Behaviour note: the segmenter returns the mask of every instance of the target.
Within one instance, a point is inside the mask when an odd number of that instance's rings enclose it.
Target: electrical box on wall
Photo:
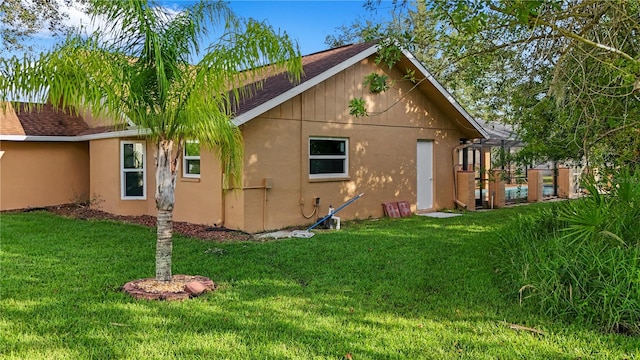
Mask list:
[[[273,186],[272,182],[273,182],[271,177],[267,177],[265,178],[264,179],[264,185],[266,189],[271,189]]]

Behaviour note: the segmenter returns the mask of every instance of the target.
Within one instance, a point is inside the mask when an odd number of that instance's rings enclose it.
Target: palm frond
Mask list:
[[[240,19],[228,22],[224,34],[217,43],[210,45],[205,56],[198,64],[200,81],[213,87],[218,94],[231,90],[236,103],[242,98],[250,97],[255,89],[260,87],[262,82],[266,76],[286,72],[290,75],[292,82],[299,81],[302,73],[302,67],[299,48],[298,44],[285,33],[281,34],[275,32],[271,26],[265,23],[252,20],[245,21]]]
[[[200,1],[177,12],[164,11],[155,1],[129,0],[92,0],[90,9],[93,14],[101,14],[108,25],[90,37],[72,36],[63,43],[34,61],[27,59],[0,60],[0,98],[7,99],[9,90],[33,94],[46,94],[53,105],[64,107],[71,105],[79,109],[90,111],[94,116],[107,116],[121,123],[124,118],[141,128],[148,129],[152,138],[177,142],[179,148],[185,139],[197,139],[204,145],[214,149],[232,178],[239,179],[242,163],[241,132],[232,122],[232,105],[253,94],[267,76],[287,72],[292,81],[299,81],[302,69],[299,47],[286,33],[277,33],[267,23],[237,18],[223,2]],[[205,48],[206,52],[196,66],[189,63],[191,56],[198,55],[201,50],[200,45],[211,28],[220,25],[224,30],[222,37],[215,43]]]

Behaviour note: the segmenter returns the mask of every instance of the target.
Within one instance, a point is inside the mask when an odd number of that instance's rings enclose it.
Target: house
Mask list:
[[[188,143],[183,157],[181,173],[177,181],[174,220],[214,225],[254,232],[310,223],[326,214],[330,205],[336,207],[355,195],[365,193],[362,199],[341,211],[341,219],[383,217],[383,202],[408,200],[413,211],[429,211],[454,207],[455,150],[463,140],[489,137],[486,132],[452,97],[408,51],[404,51],[400,60],[392,69],[375,63],[377,43],[364,43],[336,48],[303,57],[304,76],[299,84],[291,84],[284,73],[267,78],[262,89],[237,106],[233,120],[243,134],[245,150],[242,188],[229,189],[220,165],[211,152],[201,150],[197,143]],[[153,145],[138,129],[109,127],[105,121],[87,116],[75,116],[46,107],[39,113],[27,112],[20,108],[3,115],[0,136],[0,206],[2,210],[67,203],[80,198],[92,200],[92,205],[108,212],[124,215],[155,215]],[[392,86],[385,92],[374,94],[363,83],[365,76],[373,72],[386,75]],[[349,114],[349,100],[360,97],[366,100],[370,116],[356,118]],[[416,83],[403,79],[406,70],[415,71]]]

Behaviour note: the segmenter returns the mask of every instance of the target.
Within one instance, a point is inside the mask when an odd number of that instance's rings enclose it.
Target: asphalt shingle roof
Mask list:
[[[243,99],[235,109],[234,114],[237,116],[257,107],[282,94],[300,84],[310,80],[317,76],[371,47],[376,46],[376,41],[364,43],[344,46],[312,54],[302,57],[302,64],[304,73],[301,78],[300,83],[292,83],[286,73],[281,73],[265,79],[262,88],[255,92],[251,98]]]
[[[37,110],[33,109],[28,110],[26,104],[21,103],[16,107],[15,112],[10,110],[4,114],[0,113],[0,135],[52,136],[76,136],[107,132],[115,130],[114,127],[105,126],[92,128],[80,116],[67,111],[56,111],[51,104],[46,104]],[[264,82],[262,87],[253,93],[250,98],[242,99],[233,113],[237,116],[263,104],[300,84],[313,78],[369,48],[376,45],[376,41],[360,44],[348,45],[304,56],[302,60],[304,74],[301,77],[300,83],[292,83],[285,72],[269,77]]]
[[[256,109],[283,94],[319,76],[377,45],[376,41],[371,42],[348,45],[308,55],[302,57],[303,74],[299,83],[291,83],[288,73],[284,72],[268,77],[263,81],[262,86],[254,90],[251,97],[241,99],[239,103],[233,108],[233,116],[237,117]],[[38,110],[28,110],[25,104],[18,104],[15,112],[11,111],[4,114],[0,111],[0,135],[51,136],[65,136],[69,137],[105,133],[117,130],[115,126],[107,126],[91,127],[80,116],[67,111],[56,111],[51,104],[44,105]],[[256,114],[247,114],[247,120]]]
[[[42,105],[41,109],[28,109],[27,104],[19,103],[13,112],[8,106],[6,113],[0,112],[0,134],[7,135],[48,136],[75,136],[80,135],[90,129],[89,125],[85,122],[81,116],[72,113],[68,111],[56,111],[51,104]]]

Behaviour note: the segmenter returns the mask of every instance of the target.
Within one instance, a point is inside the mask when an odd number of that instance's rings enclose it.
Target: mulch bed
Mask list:
[[[62,216],[76,219],[87,220],[107,220],[118,221],[146,226],[152,228],[156,228],[156,217],[148,215],[132,216],[115,215],[83,205],[77,204],[67,204],[61,205],[38,208],[19,210],[23,212],[39,210],[44,210]],[[244,232],[232,230],[224,227],[187,223],[189,222],[179,222],[173,221],[173,232],[188,237],[221,242],[228,241],[244,241],[255,240],[252,235]]]
[[[178,275],[172,275],[172,282],[160,282],[152,278],[134,280],[129,282],[123,286],[123,291],[134,297],[136,300],[155,300],[178,301],[184,300],[195,297],[207,292],[213,291],[218,287],[209,278],[202,276]]]

